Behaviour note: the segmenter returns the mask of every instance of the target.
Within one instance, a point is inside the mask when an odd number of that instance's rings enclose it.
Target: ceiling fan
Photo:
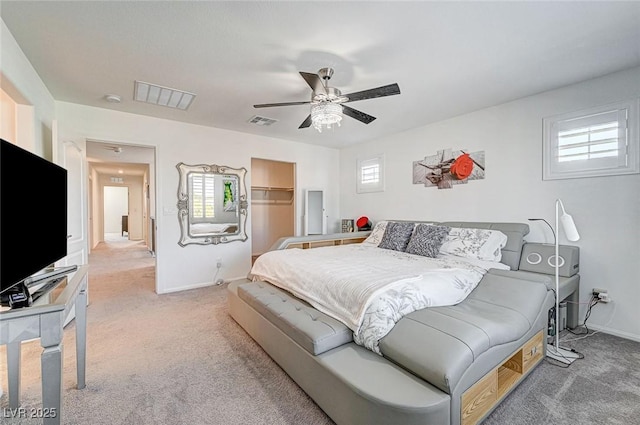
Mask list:
[[[335,71],[331,68],[322,68],[316,74],[304,72],[298,72],[312,89],[311,100],[307,101],[260,104],[255,104],[254,108],[301,105],[311,104],[311,112],[298,128],[306,128],[313,125],[318,131],[322,131],[323,126],[330,129],[334,123],[339,125],[343,114],[366,124],[370,123],[377,118],[345,105],[345,103],[400,94],[400,90],[397,83],[343,95],[339,89],[329,86],[328,83]]]

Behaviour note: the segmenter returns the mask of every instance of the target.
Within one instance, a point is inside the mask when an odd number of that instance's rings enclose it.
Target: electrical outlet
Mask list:
[[[596,288],[594,288],[592,292],[593,296],[597,298],[600,302],[607,303],[611,301],[611,300],[606,289]]]
[[[218,269],[222,268],[223,260],[222,258],[218,258],[217,261],[217,267]]]

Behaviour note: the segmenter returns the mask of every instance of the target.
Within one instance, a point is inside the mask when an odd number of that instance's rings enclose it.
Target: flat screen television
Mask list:
[[[24,286],[23,281],[59,260],[67,255],[67,170],[41,157],[19,147],[1,138],[0,140],[0,300],[19,286]]]

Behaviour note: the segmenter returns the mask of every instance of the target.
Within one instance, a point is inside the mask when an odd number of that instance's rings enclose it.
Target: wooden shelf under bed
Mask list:
[[[500,403],[505,396],[519,383],[530,370],[542,360],[543,352],[543,331],[540,331],[529,340],[503,363],[488,373],[471,387],[462,395],[461,412],[461,425],[477,424],[496,406]]]

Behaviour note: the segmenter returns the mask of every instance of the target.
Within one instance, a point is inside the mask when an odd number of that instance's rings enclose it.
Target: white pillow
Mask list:
[[[440,253],[450,254],[462,257],[499,262],[501,259],[501,249],[506,245],[507,237],[504,233],[496,230],[467,228],[458,228],[452,227],[449,233],[440,249]]]
[[[371,245],[377,247],[381,242],[387,226],[388,221],[380,221],[375,224],[370,235],[361,243]]]

